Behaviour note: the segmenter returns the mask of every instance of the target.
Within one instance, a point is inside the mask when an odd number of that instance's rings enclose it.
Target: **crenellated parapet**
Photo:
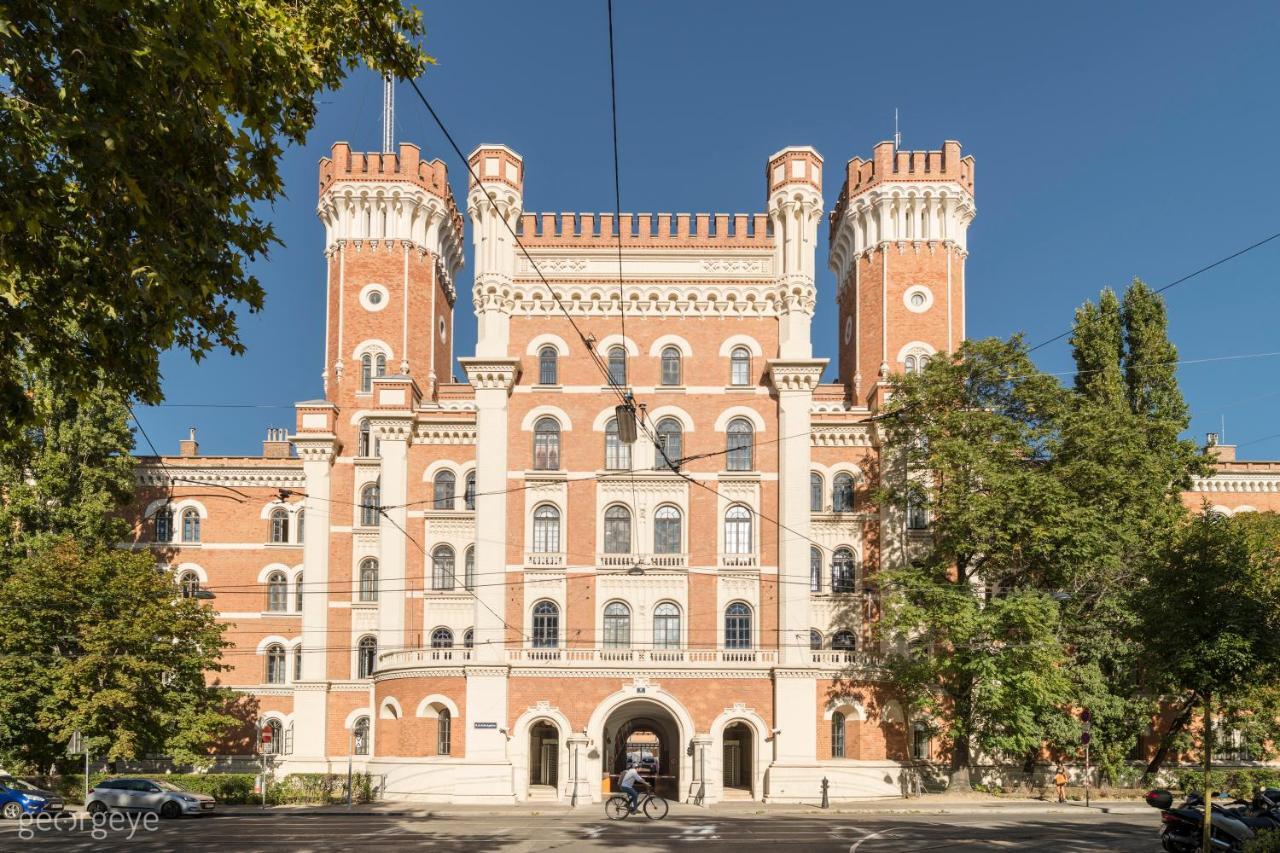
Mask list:
[[[617,248],[620,239],[624,248],[680,249],[702,247],[724,249],[769,249],[774,244],[768,214],[718,213],[621,213],[617,217],[612,213],[565,213],[524,213],[519,218],[518,230],[522,243],[528,247],[583,248]]]

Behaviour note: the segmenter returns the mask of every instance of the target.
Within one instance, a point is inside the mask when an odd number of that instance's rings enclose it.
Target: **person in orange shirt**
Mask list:
[[[1063,767],[1058,765],[1054,778],[1054,783],[1058,803],[1065,803],[1065,788],[1068,778]]]

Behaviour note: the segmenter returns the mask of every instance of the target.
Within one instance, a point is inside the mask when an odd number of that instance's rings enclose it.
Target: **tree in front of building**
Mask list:
[[[102,381],[126,398],[160,401],[159,353],[178,346],[198,358],[218,346],[241,352],[236,308],[261,309],[265,292],[250,268],[278,239],[260,212],[284,191],[278,166],[283,144],[301,145],[315,122],[317,95],[337,86],[358,63],[402,77],[415,77],[429,60],[415,43],[422,32],[420,13],[400,0],[331,0],[302,3],[285,0],[154,0],[89,4],[69,0],[12,0],[0,9],[0,304],[0,436],[7,437],[35,420],[22,365],[33,362],[55,362],[58,392],[87,401]]]
[[[960,790],[969,787],[969,768],[975,753],[1021,757],[1042,744],[1049,716],[1062,715],[1070,700],[1063,665],[1068,656],[1060,640],[1059,603],[1050,592],[1058,587],[1078,518],[1067,491],[1051,472],[1052,450],[1067,394],[1057,381],[1034,368],[1021,339],[966,341],[955,354],[935,356],[920,374],[900,377],[883,418],[886,460],[881,500],[904,513],[928,518],[929,540],[879,576],[883,605],[881,634],[897,651],[887,659],[889,675],[913,713],[941,722],[938,730],[949,754],[952,785]]]

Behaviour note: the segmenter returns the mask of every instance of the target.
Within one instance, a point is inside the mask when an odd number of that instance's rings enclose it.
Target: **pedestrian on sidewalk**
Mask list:
[[[1058,765],[1054,778],[1054,783],[1058,803],[1065,803],[1066,798],[1065,789],[1068,779],[1063,766]]]

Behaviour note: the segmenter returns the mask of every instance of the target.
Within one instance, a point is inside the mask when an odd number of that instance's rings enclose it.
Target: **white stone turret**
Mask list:
[[[766,172],[768,195],[768,215],[772,224],[775,249],[774,267],[778,281],[780,317],[779,358],[811,358],[810,326],[816,300],[815,273],[815,253],[818,226],[824,212],[821,192],[822,158],[815,149],[807,147],[787,147],[770,157]]]
[[[473,303],[477,318],[477,356],[482,358],[508,355],[512,280],[515,274],[518,249],[513,234],[523,209],[523,162],[519,154],[502,145],[480,145],[469,157],[470,166],[479,183],[472,179],[468,194],[467,214],[472,224],[475,264]]]

